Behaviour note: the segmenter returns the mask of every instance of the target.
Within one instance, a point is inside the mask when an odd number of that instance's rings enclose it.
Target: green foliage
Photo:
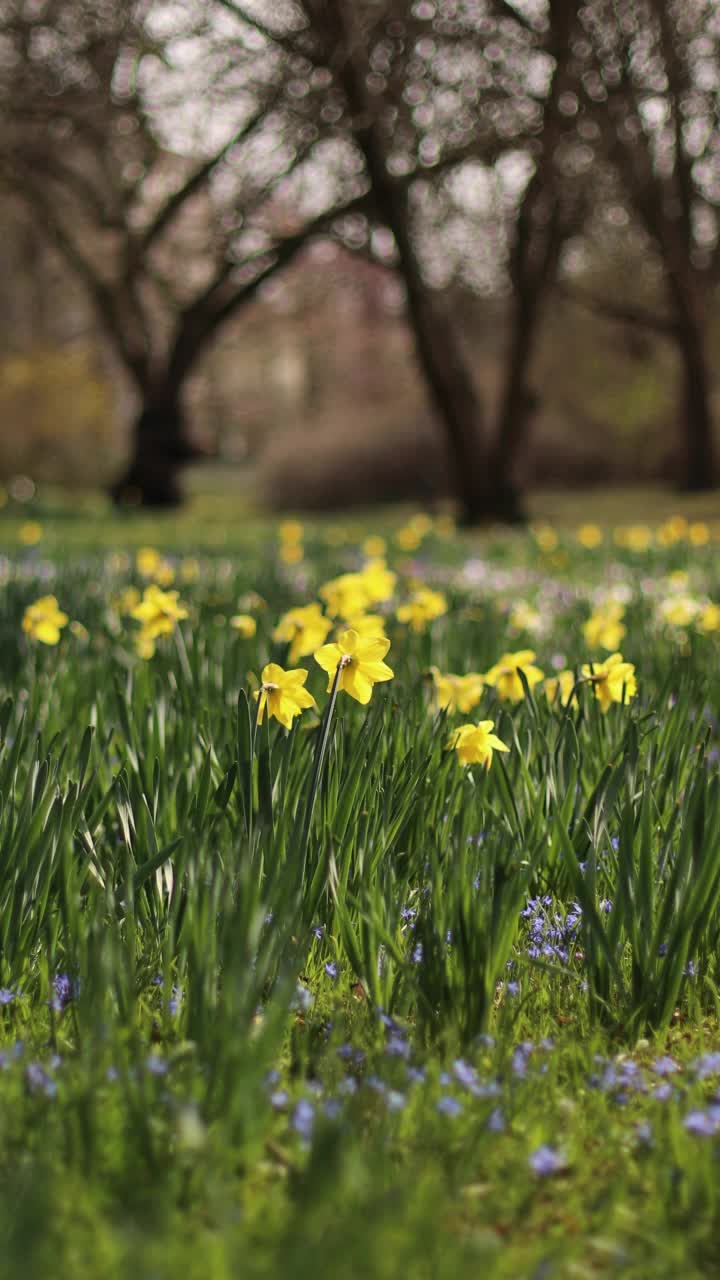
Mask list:
[[[431,531],[411,566],[391,547],[402,599],[419,573],[447,594],[449,610],[420,635],[401,627],[387,605],[393,682],[376,686],[368,707],[326,691],[326,674],[304,659],[320,714],[305,713],[289,732],[268,718],[258,726],[253,692],[266,662],[288,663],[272,632],[282,611],[315,598],[323,580],[361,564],[357,543],[321,526],[306,531],[303,563],[282,566],[275,538],[248,528],[242,556],[168,557],[190,617],[144,661],[122,595],[143,585],[130,555],[46,555],[62,530],[49,515],[42,543],[8,562],[0,619],[0,1196],[4,1274],[206,1276],[394,1276],[403,1266],[419,1275],[711,1275],[716,1264],[716,1161],[720,926],[720,789],[714,681],[718,635],[662,622],[658,604],[682,587],[702,606],[720,594],[717,542],[691,548],[683,535],[640,554],[624,547],[585,552],[570,535],[547,553],[525,534],[475,547]],[[587,681],[576,680],[577,705],[551,705],[540,684],[513,705],[488,688],[470,715],[433,711],[427,670],[485,672],[504,651],[533,647],[546,674],[588,660],[582,626],[598,594],[611,588],[626,600],[624,656],[636,665],[639,697],[604,714]],[[447,742],[462,719],[491,719],[510,753],[464,769]],[[51,590],[71,620],[57,648],[34,643],[20,628],[25,606]],[[521,597],[540,617],[536,635],[517,630],[510,619]],[[228,624],[238,608],[255,614],[258,634],[247,641]]]

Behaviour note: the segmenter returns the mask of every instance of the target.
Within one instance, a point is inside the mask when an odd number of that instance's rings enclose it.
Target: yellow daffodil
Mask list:
[[[301,543],[283,543],[280,548],[278,554],[282,562],[289,565],[297,564],[303,559],[304,553],[303,547]]]
[[[288,661],[294,663],[301,657],[311,654],[324,642],[332,628],[332,622],[323,615],[320,605],[313,603],[306,606],[291,609],[281,617],[273,632],[273,638],[276,643],[289,643]]]
[[[706,545],[710,540],[710,530],[708,526],[705,522],[694,522],[689,525],[688,532],[688,539],[692,546],[698,547]]]
[[[647,525],[641,524],[626,526],[620,526],[615,529],[613,534],[614,540],[617,545],[636,552],[643,552],[649,549],[653,541],[653,532]]]
[[[271,718],[277,719],[285,728],[290,729],[294,718],[300,715],[302,711],[316,705],[313,697],[304,687],[308,674],[306,669],[285,670],[277,664],[271,663],[265,666],[262,672],[260,689],[253,694],[254,700],[259,701],[258,714],[258,723],[262,723],[266,709]]]
[[[703,606],[696,620],[697,629],[705,633],[720,631],[720,605],[713,603],[709,603]]]
[[[658,609],[660,620],[664,623],[674,627],[686,627],[692,624],[702,608],[699,602],[688,595],[675,595],[667,598],[659,604]]]
[[[338,630],[345,630],[350,629],[354,630],[362,637],[385,637],[385,618],[378,614],[359,614],[348,619]]]
[[[429,622],[447,613],[447,600],[443,593],[426,588],[420,588],[413,596],[410,602],[397,608],[397,616],[399,621],[409,625],[415,632],[423,632]]]
[[[322,646],[314,655],[315,660],[322,669],[328,673],[328,692],[332,689],[336,673],[339,668],[338,690],[343,691],[362,704],[367,704],[370,700],[374,684],[392,679],[395,673],[383,662],[391,643],[384,637],[361,637],[352,628],[340,634],[337,642]]]
[[[634,665],[625,661],[620,653],[614,653],[603,662],[582,665],[582,678],[592,683],[595,696],[600,703],[603,714],[607,713],[613,702],[625,703],[637,695],[637,686]]]
[[[285,520],[279,525],[278,534],[281,542],[287,544],[296,544],[302,541],[304,534],[304,527],[298,520]]]
[[[345,573],[323,584],[319,589],[319,594],[325,603],[328,611],[333,617],[342,617],[346,619],[365,611],[369,603],[364,575],[360,573]]]
[[[509,620],[511,627],[517,630],[534,632],[539,630],[542,625],[542,619],[540,613],[535,609],[524,601],[520,601],[512,610]]]
[[[591,648],[601,647],[611,651],[616,651],[626,632],[626,628],[622,621],[625,611],[623,605],[608,601],[604,606],[592,613],[590,618],[583,624],[583,633],[586,644]]]
[[[370,561],[365,567],[360,576],[362,589],[365,593],[367,604],[374,604],[381,603],[392,599],[397,580],[397,575],[392,571],[388,569],[384,560],[379,557]]]
[[[488,720],[473,724],[465,724],[454,731],[446,748],[456,750],[459,762],[465,766],[477,763],[489,770],[494,750],[505,753],[509,752],[509,747],[493,733],[494,721]]]
[[[571,670],[563,670],[555,677],[547,678],[543,684],[548,702],[552,705],[556,704],[564,708],[571,704],[576,709],[578,705],[577,698],[573,693],[577,678]]]
[[[22,630],[33,639],[47,645],[55,645],[59,642],[62,628],[66,626],[69,620],[68,615],[60,610],[57,599],[54,595],[48,595],[40,598],[26,608],[22,622]]]
[[[378,559],[384,557],[386,550],[386,543],[385,539],[377,535],[370,535],[362,542],[362,549],[365,555],[372,559]]]
[[[603,531],[597,524],[589,523],[585,523],[578,528],[577,533],[577,539],[581,546],[587,549],[594,549],[600,546],[603,541]]]
[[[134,645],[137,655],[144,660],[149,660],[154,656],[156,649],[155,639],[142,629],[134,636]]]
[[[682,540],[687,536],[688,528],[688,523],[684,516],[676,515],[669,519],[657,529],[656,536],[658,544],[664,547],[671,546]]]
[[[504,654],[485,676],[485,683],[495,687],[501,700],[520,701],[525,697],[525,691],[518,672],[522,671],[527,683],[531,688],[544,678],[544,673],[534,665],[535,653],[531,650],[525,650]]]
[[[139,574],[143,577],[148,579],[154,577],[162,558],[159,552],[155,548],[149,547],[143,547],[138,550],[136,557],[136,567]]]
[[[171,634],[175,629],[177,622],[188,617],[188,611],[179,600],[177,591],[164,592],[158,585],[152,584],[145,588],[142,600],[131,612],[131,616],[142,624],[142,627],[148,638],[154,640],[160,636]]]
[[[434,705],[436,709],[452,712],[459,711],[465,715],[472,710],[480,700],[484,684],[482,675],[474,673],[464,675],[442,674],[437,667],[431,667],[434,689]]]
[[[141,597],[140,591],[134,586],[129,586],[121,594],[113,600],[113,604],[119,613],[124,614],[132,614],[133,609],[140,603]]]
[[[559,540],[556,532],[550,524],[537,524],[531,526],[531,531],[540,550],[547,553],[553,551],[557,548]]]
[[[396,531],[394,538],[397,545],[404,551],[411,551],[415,550],[420,546],[423,535],[415,528],[409,524]]]
[[[251,638],[256,634],[257,628],[256,620],[250,615],[246,614],[238,614],[230,617],[230,625],[242,638],[247,639]]]
[[[27,521],[22,524],[19,529],[18,534],[19,541],[24,545],[30,547],[38,544],[42,538],[43,534],[43,527],[38,521]]]

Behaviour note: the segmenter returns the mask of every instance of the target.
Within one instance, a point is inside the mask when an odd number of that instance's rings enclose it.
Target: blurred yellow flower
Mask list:
[[[699,613],[701,606],[698,601],[687,595],[675,595],[669,597],[661,602],[658,607],[658,613],[662,622],[677,627],[685,627],[690,625]]]
[[[362,542],[362,549],[365,555],[372,559],[376,559],[384,557],[386,550],[386,542],[384,538],[377,535],[370,535]]]
[[[251,638],[256,634],[257,628],[256,620],[250,615],[246,614],[238,614],[230,617],[230,626],[239,633],[241,637],[247,639]]]
[[[613,702],[625,703],[637,695],[637,687],[634,665],[625,661],[620,653],[614,653],[603,662],[582,665],[582,678],[592,683],[596,699],[600,702],[601,710],[605,715]]]
[[[539,630],[542,625],[542,619],[540,613],[526,602],[520,600],[511,612],[509,620],[510,626],[516,630],[534,632]]]
[[[117,597],[114,598],[112,602],[117,611],[122,614],[131,614],[134,608],[139,604],[141,597],[140,591],[134,586],[129,586]]]
[[[188,611],[179,600],[177,591],[166,592],[156,585],[152,584],[145,588],[142,600],[131,612],[131,616],[142,624],[142,628],[148,638],[154,640],[160,636],[171,634],[175,629],[177,622],[188,617]]]
[[[278,530],[279,537],[282,542],[287,544],[298,543],[303,539],[304,533],[304,527],[298,520],[287,520],[280,523]]]
[[[614,531],[613,537],[616,545],[638,552],[646,551],[652,545],[653,539],[652,530],[645,524],[635,524],[628,526],[618,526]]]
[[[713,603],[709,603],[702,607],[696,622],[697,627],[701,632],[706,633],[720,631],[720,605]]]
[[[487,720],[474,724],[466,724],[455,730],[447,744],[447,748],[456,750],[459,762],[465,766],[477,763],[489,770],[494,750],[505,753],[509,752],[509,747],[493,733],[494,721]]]
[[[365,567],[360,575],[363,590],[368,604],[382,603],[391,599],[394,592],[397,580],[397,574],[389,569],[383,559],[378,558],[370,561]]]
[[[512,653],[505,653],[484,677],[486,683],[496,688],[501,700],[520,701],[525,697],[525,691],[519,674],[521,670],[530,688],[544,679],[544,673],[534,665],[535,651],[526,650]]]
[[[556,703],[564,708],[570,705],[576,709],[578,705],[577,696],[573,692],[576,682],[575,674],[570,670],[563,670],[555,677],[546,678],[544,688],[548,702],[552,705]]]
[[[625,611],[624,606],[614,602],[607,602],[596,610],[583,625],[583,633],[586,644],[591,648],[600,647],[604,648],[611,652],[617,649],[627,631],[622,621]]]
[[[399,621],[410,626],[412,630],[419,633],[424,631],[428,623],[445,614],[448,608],[446,597],[443,593],[426,588],[419,588],[407,604],[400,606],[397,610],[397,617]]]
[[[673,545],[687,536],[688,528],[688,523],[684,516],[676,515],[671,517],[656,530],[656,538],[659,545],[665,547]]]
[[[148,633],[141,629],[134,637],[134,644],[136,652],[140,658],[147,660],[151,659],[154,655],[156,650],[155,640]]]
[[[328,581],[319,588],[319,595],[325,601],[328,612],[333,616],[339,616],[347,618],[356,614],[364,612],[369,602],[363,573],[346,573]]]
[[[557,548],[559,540],[555,529],[550,525],[545,523],[531,525],[531,532],[539,548],[544,552],[552,552]]]
[[[285,728],[290,729],[294,718],[300,715],[302,711],[316,705],[314,698],[304,687],[308,674],[306,669],[285,670],[277,664],[271,663],[265,666],[261,675],[261,688],[253,694],[254,700],[259,701],[258,714],[258,723],[262,723],[266,709],[271,718],[277,719]]]
[[[282,543],[279,552],[279,557],[283,563],[290,565],[298,563],[303,559],[304,553],[303,547],[301,543]]]
[[[484,684],[483,677],[475,672],[465,675],[443,674],[434,665],[430,668],[434,686],[434,705],[438,710],[459,711],[464,714],[470,712],[480,700]]]
[[[708,525],[704,522],[694,522],[689,525],[688,532],[688,538],[691,544],[696,547],[706,545],[710,540],[710,530]]]
[[[299,658],[313,653],[317,647],[323,643],[332,628],[332,622],[323,615],[320,604],[313,603],[306,606],[291,609],[280,618],[273,632],[273,640],[277,643],[289,643],[288,661],[295,663]]]
[[[347,619],[347,623],[340,626],[340,630],[354,629],[362,637],[385,637],[385,619],[382,615],[374,614],[358,614]]]
[[[404,551],[412,551],[417,549],[420,545],[422,541],[422,533],[418,532],[419,531],[409,524],[395,531],[394,539],[397,545]]]
[[[580,526],[577,531],[577,541],[586,549],[594,549],[600,546],[603,541],[603,531],[599,525],[591,523],[585,523]]]
[[[21,524],[18,533],[19,541],[24,545],[30,547],[38,544],[42,538],[43,534],[43,527],[38,521],[28,521]]]
[[[136,555],[136,567],[139,574],[145,578],[149,578],[154,577],[162,558],[159,552],[155,548],[149,547],[144,547],[139,549]]]
[[[68,615],[60,610],[57,599],[54,595],[48,595],[40,598],[26,608],[22,622],[22,630],[33,639],[47,645],[55,645],[59,642],[62,628],[66,626],[69,620]]]
[[[337,642],[323,646],[314,655],[315,660],[322,669],[328,673],[328,693],[332,688],[336,674],[339,668],[338,691],[343,691],[362,704],[367,704],[370,700],[374,684],[392,679],[395,674],[384,661],[390,646],[390,641],[383,637],[360,637],[356,631],[349,629],[340,635]]]

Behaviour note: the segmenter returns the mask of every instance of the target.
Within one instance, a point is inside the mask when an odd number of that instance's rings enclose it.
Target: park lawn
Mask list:
[[[712,1276],[718,1272],[720,801],[717,662],[720,626],[720,537],[706,510],[596,520],[591,505],[567,522],[548,506],[526,532],[458,535],[447,520],[405,513],[281,525],[202,500],[180,517],[133,521],[43,498],[1,513],[0,757],[0,1275],[88,1277],[458,1277]],[[322,652],[351,622],[373,640],[385,629],[392,677],[339,687]],[[277,678],[266,666],[303,670],[316,706],[295,709],[289,731],[272,715]],[[491,723],[469,740],[479,757],[466,765],[454,745],[459,726]],[[602,665],[617,650],[627,665],[618,684]],[[490,731],[509,749],[483,756]],[[298,628],[287,611],[317,605]]]

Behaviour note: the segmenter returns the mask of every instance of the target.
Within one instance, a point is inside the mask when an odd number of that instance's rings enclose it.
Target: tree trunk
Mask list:
[[[714,436],[711,403],[711,380],[704,348],[704,336],[691,311],[687,309],[678,318],[678,344],[683,366],[682,376],[683,380],[683,447],[684,473],[679,484],[682,490],[693,492],[707,491],[715,487]]]
[[[528,379],[537,329],[538,310],[537,299],[518,298],[515,302],[510,347],[505,364],[494,440],[487,466],[487,482],[490,493],[503,494],[506,507],[514,519],[519,521],[524,518],[515,474],[519,452],[527,437],[530,420],[537,407],[537,397],[529,385]]]
[[[118,505],[139,506],[162,508],[177,506],[182,500],[179,476],[182,467],[197,454],[185,439],[184,420],[177,395],[148,397],[134,424],[132,453],[126,470],[111,488],[111,496]]]
[[[340,57],[335,59],[339,79],[354,117],[354,137],[363,154],[374,199],[381,218],[393,234],[407,296],[408,313],[418,360],[439,419],[444,426],[463,524],[474,525],[493,518],[506,518],[509,513],[503,495],[489,495],[484,469],[481,406],[474,382],[445,309],[424,282],[412,238],[405,186],[394,180],[387,168],[384,138],[365,89],[365,69],[356,62],[356,40],[346,24],[342,5],[332,11]]]

